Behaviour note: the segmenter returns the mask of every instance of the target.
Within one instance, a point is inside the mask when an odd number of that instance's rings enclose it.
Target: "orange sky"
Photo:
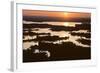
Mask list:
[[[86,13],[72,12],[60,12],[50,11],[46,11],[32,10],[23,10],[23,16],[44,16],[55,17],[59,17],[63,18],[61,17],[66,18],[90,18],[91,14],[90,13]]]

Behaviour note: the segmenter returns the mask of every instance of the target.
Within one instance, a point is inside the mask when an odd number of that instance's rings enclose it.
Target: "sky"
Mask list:
[[[83,13],[75,12],[62,12],[50,11],[46,11],[32,10],[23,10],[23,16],[42,16],[55,17],[68,18],[90,18],[91,14],[89,13],[85,13],[81,12]]]

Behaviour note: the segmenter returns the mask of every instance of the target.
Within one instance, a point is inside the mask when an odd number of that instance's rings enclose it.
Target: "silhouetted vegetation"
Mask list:
[[[71,35],[75,36],[79,36],[89,38],[91,37],[91,34],[89,33],[79,33],[71,32]]]
[[[50,36],[50,33],[42,33],[30,32],[23,32],[23,34],[24,36],[29,35],[29,36],[40,35],[46,35]]]
[[[82,25],[76,24],[76,26],[74,27],[70,27],[66,26],[68,27],[64,26],[60,26],[47,24],[41,23],[35,23],[33,24],[29,24],[27,25],[23,24],[23,27],[24,29],[29,28],[27,29],[36,28],[50,28],[50,30],[55,31],[72,31],[85,30],[91,31],[91,29],[90,24],[80,24]]]
[[[91,40],[82,39],[78,39],[77,41],[83,44],[87,45],[91,45]]]
[[[34,39],[23,40],[23,42],[27,42],[36,41],[52,41],[52,42],[60,40],[65,40],[69,38],[70,37],[65,37],[53,36],[40,36],[42,37],[38,36]]]
[[[29,47],[32,49],[23,50],[23,62],[34,62],[45,61],[49,61],[64,60],[71,60],[86,59],[90,59],[91,58],[90,47],[85,47],[77,46],[71,42],[64,42],[61,44],[53,44],[40,42],[39,45],[40,46],[33,46]],[[50,51],[51,55],[48,59],[44,54],[35,54],[33,53],[35,49],[46,50]]]

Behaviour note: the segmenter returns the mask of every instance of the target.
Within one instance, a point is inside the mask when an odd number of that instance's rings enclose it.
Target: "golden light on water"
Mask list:
[[[62,24],[65,26],[75,27],[75,23],[73,22],[66,22]]]
[[[65,23],[62,25],[66,26],[69,26],[69,23]]]

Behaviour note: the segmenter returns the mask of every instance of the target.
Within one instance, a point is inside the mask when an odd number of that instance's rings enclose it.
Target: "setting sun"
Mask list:
[[[69,14],[66,12],[63,13],[65,17],[66,16]]]

